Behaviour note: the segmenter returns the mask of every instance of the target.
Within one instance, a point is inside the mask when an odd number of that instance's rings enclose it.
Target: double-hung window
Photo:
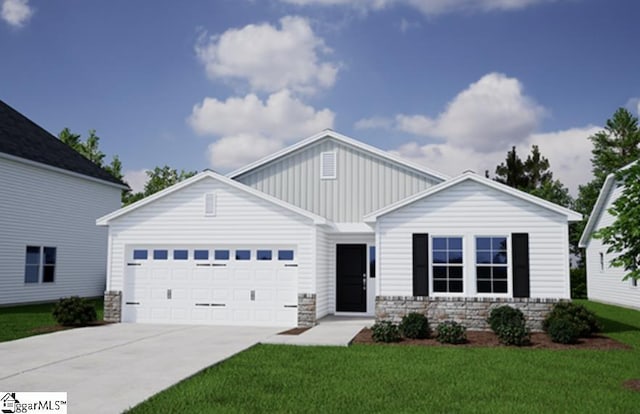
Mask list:
[[[462,237],[433,237],[432,242],[432,267],[433,291],[440,293],[463,293],[463,241]]]
[[[55,279],[56,255],[56,247],[26,246],[25,261],[25,283],[31,284],[34,283],[53,283]]]
[[[503,236],[497,237],[476,237],[476,271],[477,293],[498,293],[503,294],[508,293],[508,268],[507,237]]]

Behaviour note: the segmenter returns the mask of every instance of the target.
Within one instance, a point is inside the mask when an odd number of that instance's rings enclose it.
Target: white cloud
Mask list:
[[[393,125],[393,120],[389,118],[385,117],[373,117],[369,118],[359,119],[354,125],[355,129],[390,129]]]
[[[147,171],[149,171],[145,169],[140,170],[132,170],[124,171],[124,182],[128,183],[134,193],[143,191],[146,183],[148,179]]]
[[[636,97],[635,97],[628,100],[626,105],[625,105],[630,111],[635,112],[636,116],[640,116],[640,98]]]
[[[249,94],[244,97],[232,97],[224,101],[213,98],[205,98],[202,103],[195,105],[187,121],[197,134],[219,137],[220,138],[209,146],[209,158],[212,168],[234,168],[261,157],[282,147],[285,143],[303,138],[333,126],[335,114],[328,109],[317,110],[294,97],[286,89],[270,95],[264,102],[254,94]]]
[[[404,33],[408,32],[410,30],[419,28],[421,26],[420,23],[416,22],[411,22],[404,18],[402,18],[399,24],[400,32]]]
[[[267,24],[251,24],[239,29],[230,29],[220,35],[208,36],[202,35],[195,48],[198,59],[204,64],[208,75],[213,79],[236,80],[247,81],[253,91],[274,92],[285,88],[293,91],[310,94],[322,89],[330,88],[335,82],[339,67],[336,63],[323,61],[323,57],[330,52],[323,39],[315,35],[307,19],[295,16],[285,16],[280,21],[280,28]]]
[[[522,9],[535,4],[552,2],[560,0],[373,0],[280,0],[283,2],[303,6],[309,5],[330,6],[348,6],[360,9],[366,9],[377,10],[395,5],[403,5],[412,7],[427,16],[431,16],[454,12],[493,11],[505,11]]]
[[[573,195],[577,195],[578,186],[591,180],[591,142],[586,138],[602,129],[593,125],[565,130],[552,132],[532,134],[516,145],[519,156],[524,159],[530,153],[532,145],[538,145],[542,155],[548,158],[555,178],[560,180],[564,185],[568,187]],[[492,177],[495,172],[495,167],[506,159],[506,154],[512,147],[507,147],[489,152],[479,153],[468,147],[459,147],[448,143],[423,145],[414,141],[405,144],[392,151],[402,157],[424,165],[435,170],[454,176],[460,174],[465,170],[470,169],[481,175],[488,169]]]
[[[4,0],[2,3],[1,13],[2,19],[12,26],[19,28],[23,26],[32,16],[34,12],[28,3],[28,0]]]
[[[484,153],[509,147],[524,140],[533,133],[545,111],[544,108],[535,103],[533,99],[525,95],[521,83],[516,79],[497,73],[489,73],[460,93],[448,104],[446,109],[435,118],[423,115],[413,115],[399,114],[394,117],[394,128],[418,136],[440,139],[454,146],[469,148],[474,151]],[[356,126],[361,128],[378,127],[372,120],[363,119],[357,122]]]

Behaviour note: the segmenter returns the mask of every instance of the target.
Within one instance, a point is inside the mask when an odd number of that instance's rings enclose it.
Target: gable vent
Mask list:
[[[205,196],[205,216],[215,216],[216,214],[216,194],[214,193],[206,193]]]
[[[336,152],[321,152],[321,179],[336,179]]]

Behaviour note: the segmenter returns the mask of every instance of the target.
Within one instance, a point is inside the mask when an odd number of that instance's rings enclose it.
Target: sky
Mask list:
[[[103,151],[110,157],[116,153],[122,161],[126,179],[135,191],[143,188],[146,170],[164,165],[187,170],[213,169],[223,174],[328,128],[452,176],[470,169],[482,174],[502,162],[513,145],[524,158],[534,143],[550,161],[553,172],[575,195],[578,185],[591,180],[591,142],[586,138],[600,130],[619,106],[640,113],[639,0],[212,0],[166,1],[0,0],[0,98],[56,136],[65,127],[84,135],[95,128]]]

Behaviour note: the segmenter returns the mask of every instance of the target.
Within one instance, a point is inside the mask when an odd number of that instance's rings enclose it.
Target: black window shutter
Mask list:
[[[413,296],[428,296],[429,291],[428,286],[428,262],[429,238],[428,234],[413,234]]]
[[[512,233],[512,259],[513,281],[513,297],[530,297],[530,282],[529,259],[529,237],[528,233]]]

